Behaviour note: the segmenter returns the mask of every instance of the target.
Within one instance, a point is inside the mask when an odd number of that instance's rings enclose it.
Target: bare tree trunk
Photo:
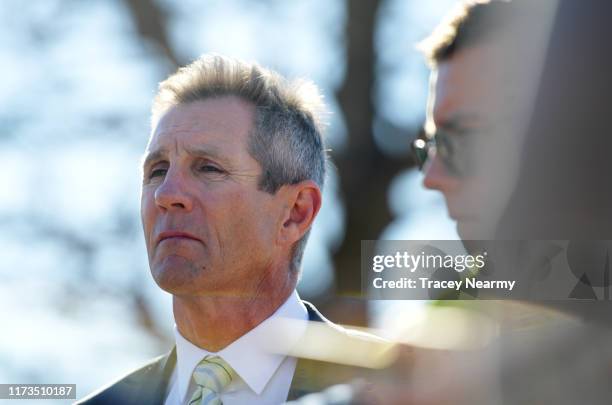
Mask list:
[[[162,52],[175,67],[182,65],[182,62],[170,44],[167,34],[167,26],[166,15],[163,10],[155,0],[123,0],[132,17],[134,24],[139,36],[144,40],[150,41],[159,47]]]
[[[361,240],[377,239],[383,229],[392,220],[387,201],[387,192],[391,180],[402,167],[407,167],[409,160],[402,162],[383,155],[376,147],[372,132],[374,110],[372,97],[375,78],[375,52],[373,40],[377,14],[381,0],[356,1],[347,2],[347,72],[345,82],[338,94],[339,103],[345,114],[348,133],[348,145],[340,156],[334,156],[339,172],[347,219],[344,242],[334,258],[338,293],[342,298],[328,308],[339,322],[364,325],[366,321],[366,306],[363,300],[359,299],[361,287],[360,280],[360,256]]]

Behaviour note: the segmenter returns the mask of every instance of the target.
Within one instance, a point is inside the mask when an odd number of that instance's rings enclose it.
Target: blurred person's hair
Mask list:
[[[261,165],[262,171],[258,186],[260,190],[273,194],[283,185],[295,184],[305,180],[312,180],[322,189],[325,181],[326,159],[322,133],[323,125],[322,118],[325,110],[319,90],[310,82],[301,80],[289,81],[278,74],[257,64],[218,55],[204,55],[161,82],[152,107],[152,128],[156,126],[161,116],[173,106],[214,98],[233,95],[253,104],[255,108],[254,126],[248,140],[248,152]],[[293,246],[290,270],[298,272],[309,232]]]
[[[430,66],[435,67],[440,63],[451,58],[455,52],[481,43],[501,34],[509,25],[508,21],[511,21],[510,14],[514,11],[510,3],[506,0],[472,0],[462,2],[451,11],[434,30],[431,34],[417,45],[418,49],[424,54]]]

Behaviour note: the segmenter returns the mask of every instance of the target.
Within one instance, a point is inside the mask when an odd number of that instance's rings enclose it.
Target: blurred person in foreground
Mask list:
[[[605,275],[612,236],[612,189],[599,181],[601,173],[612,173],[611,146],[607,120],[612,83],[609,74],[612,64],[610,54],[602,51],[612,30],[607,17],[612,11],[612,3],[590,1],[578,3],[570,1],[531,2],[519,1],[506,2],[495,1],[472,3],[450,19],[451,25],[442,25],[424,45],[434,65],[428,125],[437,148],[431,148],[425,168],[424,186],[441,191],[468,251],[474,247],[471,239],[486,239],[506,251],[510,269],[525,280],[533,275],[552,282],[565,275],[550,272],[550,261],[544,260],[535,266],[526,266],[524,259],[544,253],[530,241],[569,241],[561,259],[570,262],[572,271],[587,272],[594,287],[610,288]],[[475,313],[485,314],[500,326],[499,336],[472,357],[469,365],[450,357],[439,365],[488,377],[481,381],[461,374],[444,378],[443,386],[455,388],[421,397],[423,403],[514,403],[605,404],[612,398],[610,384],[612,357],[612,306],[594,296],[590,300],[562,299],[532,303],[509,301],[482,301],[457,304]],[[440,368],[429,376],[443,375]]]
[[[457,220],[458,231],[469,251],[472,239],[504,241],[503,249],[534,240],[578,240],[583,251],[578,266],[599,282],[596,287],[610,288],[601,270],[609,270],[612,233],[612,188],[600,179],[612,171],[612,138],[609,131],[612,59],[604,43],[612,34],[609,22],[612,6],[609,2],[563,0],[547,2],[513,1],[470,2],[463,5],[448,18],[424,44],[433,68],[425,138],[416,141],[416,151],[425,171],[424,186],[443,192],[450,215]],[[608,404],[612,399],[612,329],[612,306],[606,301],[568,299],[561,301],[541,301],[537,305],[514,301],[461,301],[432,303],[417,338],[414,329],[406,331],[404,339],[424,348],[398,360],[375,384],[351,386],[345,404]],[[319,393],[319,403],[338,403],[329,398],[339,390]],[[545,270],[550,267],[544,262],[529,271]]]
[[[451,25],[441,25],[425,44],[426,53],[433,62],[433,87],[428,124],[436,139],[425,168],[424,185],[444,193],[449,212],[457,221],[459,232],[468,250],[475,248],[469,239],[487,239],[505,251],[509,269],[518,278],[551,287],[565,275],[551,272],[545,244],[537,248],[533,241],[567,241],[562,255],[553,260],[565,260],[576,275],[576,287],[610,287],[606,277],[606,258],[612,247],[606,240],[612,239],[612,189],[596,180],[604,173],[612,172],[612,139],[609,135],[607,119],[612,83],[609,74],[612,64],[610,54],[602,51],[612,29],[606,17],[612,12],[611,3],[591,1],[577,3],[566,0],[544,2],[510,1],[474,2],[450,19]],[[499,338],[487,351],[490,359],[498,359],[483,368],[497,374],[497,386],[488,396],[504,403],[609,403],[612,393],[606,381],[610,379],[612,306],[593,295],[588,301],[569,296],[532,305],[524,302],[475,302],[468,308],[492,314],[503,330]],[[545,258],[535,266],[526,266],[525,258]],[[583,285],[579,275],[587,273],[592,284]],[[478,385],[470,384],[472,391],[483,390]],[[458,139],[465,134],[473,139]]]
[[[202,56],[161,83],[152,108],[152,133],[145,151],[142,172],[141,214],[151,273],[159,287],[173,296],[176,345],[172,350],[79,402],[83,404],[276,404],[353,376],[350,367],[324,367],[329,363],[300,360],[289,354],[309,352],[301,342],[313,321],[326,339],[318,343],[325,349],[326,342],[368,352],[375,337],[341,328],[328,321],[310,304],[301,300],[296,291],[302,256],[310,228],[321,206],[326,161],[321,130],[322,99],[314,85],[304,82],[291,82],[260,66],[220,56]]]

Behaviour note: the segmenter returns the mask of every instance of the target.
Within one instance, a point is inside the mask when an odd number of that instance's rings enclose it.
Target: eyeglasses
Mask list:
[[[419,169],[422,171],[429,158],[430,150],[435,151],[436,155],[439,156],[445,167],[451,175],[461,177],[470,174],[471,159],[469,155],[471,148],[467,145],[459,145],[459,140],[466,142],[469,134],[464,134],[450,135],[444,131],[438,130],[432,135],[427,135],[427,139],[419,138],[413,141],[411,146],[413,155]]]

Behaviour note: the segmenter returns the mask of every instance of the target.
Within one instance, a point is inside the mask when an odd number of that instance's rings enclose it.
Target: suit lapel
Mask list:
[[[298,358],[294,374],[289,391],[287,401],[294,400],[311,392],[308,388],[308,382],[310,379],[311,361],[302,358]],[[312,304],[306,301],[303,301],[308,313],[308,321],[315,322],[325,322],[325,320],[322,316]]]
[[[163,405],[167,394],[169,381],[176,364],[176,349],[174,346],[171,351],[157,362],[154,365],[143,377],[139,385],[139,389],[131,399],[130,404],[137,405]]]
[[[169,381],[176,364],[176,347],[173,347],[170,353],[164,358],[160,364],[160,377],[155,394],[153,401],[149,402],[150,404],[159,405],[163,405],[167,394]]]

